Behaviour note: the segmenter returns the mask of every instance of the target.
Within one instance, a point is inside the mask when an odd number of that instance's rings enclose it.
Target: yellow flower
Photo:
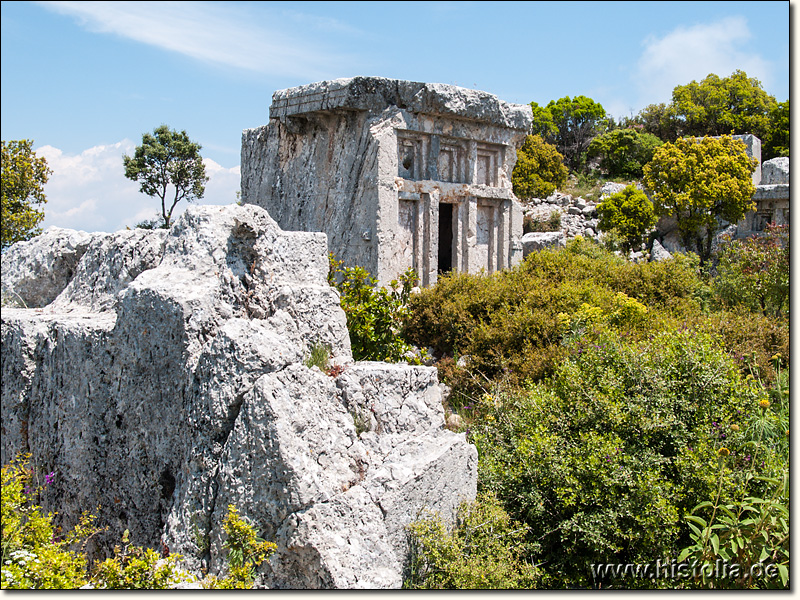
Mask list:
[[[719,456],[721,457],[725,457],[729,455],[730,455],[730,450],[725,447],[721,447],[718,451]]]
[[[731,430],[735,432],[739,431],[740,429],[740,427],[736,424],[732,424],[730,427]]]
[[[760,407],[765,409],[770,407],[770,403],[769,400],[765,399],[762,399],[759,403],[759,405]]]

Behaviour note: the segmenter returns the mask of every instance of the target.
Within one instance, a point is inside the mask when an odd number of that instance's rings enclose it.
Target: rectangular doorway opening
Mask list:
[[[452,252],[453,242],[453,204],[439,203],[438,244],[438,273],[445,273],[452,270],[453,260]]]

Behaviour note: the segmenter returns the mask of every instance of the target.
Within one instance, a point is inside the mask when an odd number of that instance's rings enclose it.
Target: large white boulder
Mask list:
[[[3,257],[2,278],[35,308],[2,308],[2,460],[5,465],[19,452],[30,452],[37,469],[58,474],[41,500],[68,527],[76,522],[82,510],[99,508],[98,525],[109,528],[91,539],[91,555],[107,555],[127,528],[134,543],[181,553],[189,570],[218,572],[224,564],[222,521],[230,504],[254,522],[259,534],[278,543],[278,552],[258,570],[260,587],[400,587],[407,553],[405,527],[425,509],[437,510],[450,519],[459,503],[476,497],[477,453],[462,435],[446,430],[435,368],[353,362],[345,320],[337,292],[327,285],[327,248],[324,234],[283,232],[259,206],[190,206],[169,231],[129,231],[106,235],[51,230],[43,237],[12,247]],[[302,364],[314,344],[326,344],[343,371],[335,378]]]

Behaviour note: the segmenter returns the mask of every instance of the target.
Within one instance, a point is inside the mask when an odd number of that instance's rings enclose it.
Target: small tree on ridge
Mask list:
[[[141,146],[137,146],[133,157],[123,156],[126,178],[140,182],[140,191],[146,195],[160,199],[164,226],[169,227],[174,209],[183,198],[189,202],[202,198],[208,178],[200,154],[201,145],[191,141],[185,131],[178,132],[170,129],[165,124],[153,130],[153,134],[147,133],[143,135]],[[170,185],[174,190],[174,195],[169,195]]]

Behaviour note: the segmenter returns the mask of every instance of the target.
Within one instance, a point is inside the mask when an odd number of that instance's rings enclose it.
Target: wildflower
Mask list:
[[[55,472],[50,472],[50,474],[46,475],[45,478],[45,484],[48,485],[52,483],[55,477]]]
[[[764,409],[769,408],[771,404],[770,404],[769,400],[765,399],[763,399],[759,402],[759,406]]]
[[[725,447],[721,447],[718,451],[718,455],[721,457],[725,457],[731,454],[729,449]]]
[[[732,424],[730,427],[731,430],[735,432],[737,432],[741,429],[740,428],[737,424]]]

